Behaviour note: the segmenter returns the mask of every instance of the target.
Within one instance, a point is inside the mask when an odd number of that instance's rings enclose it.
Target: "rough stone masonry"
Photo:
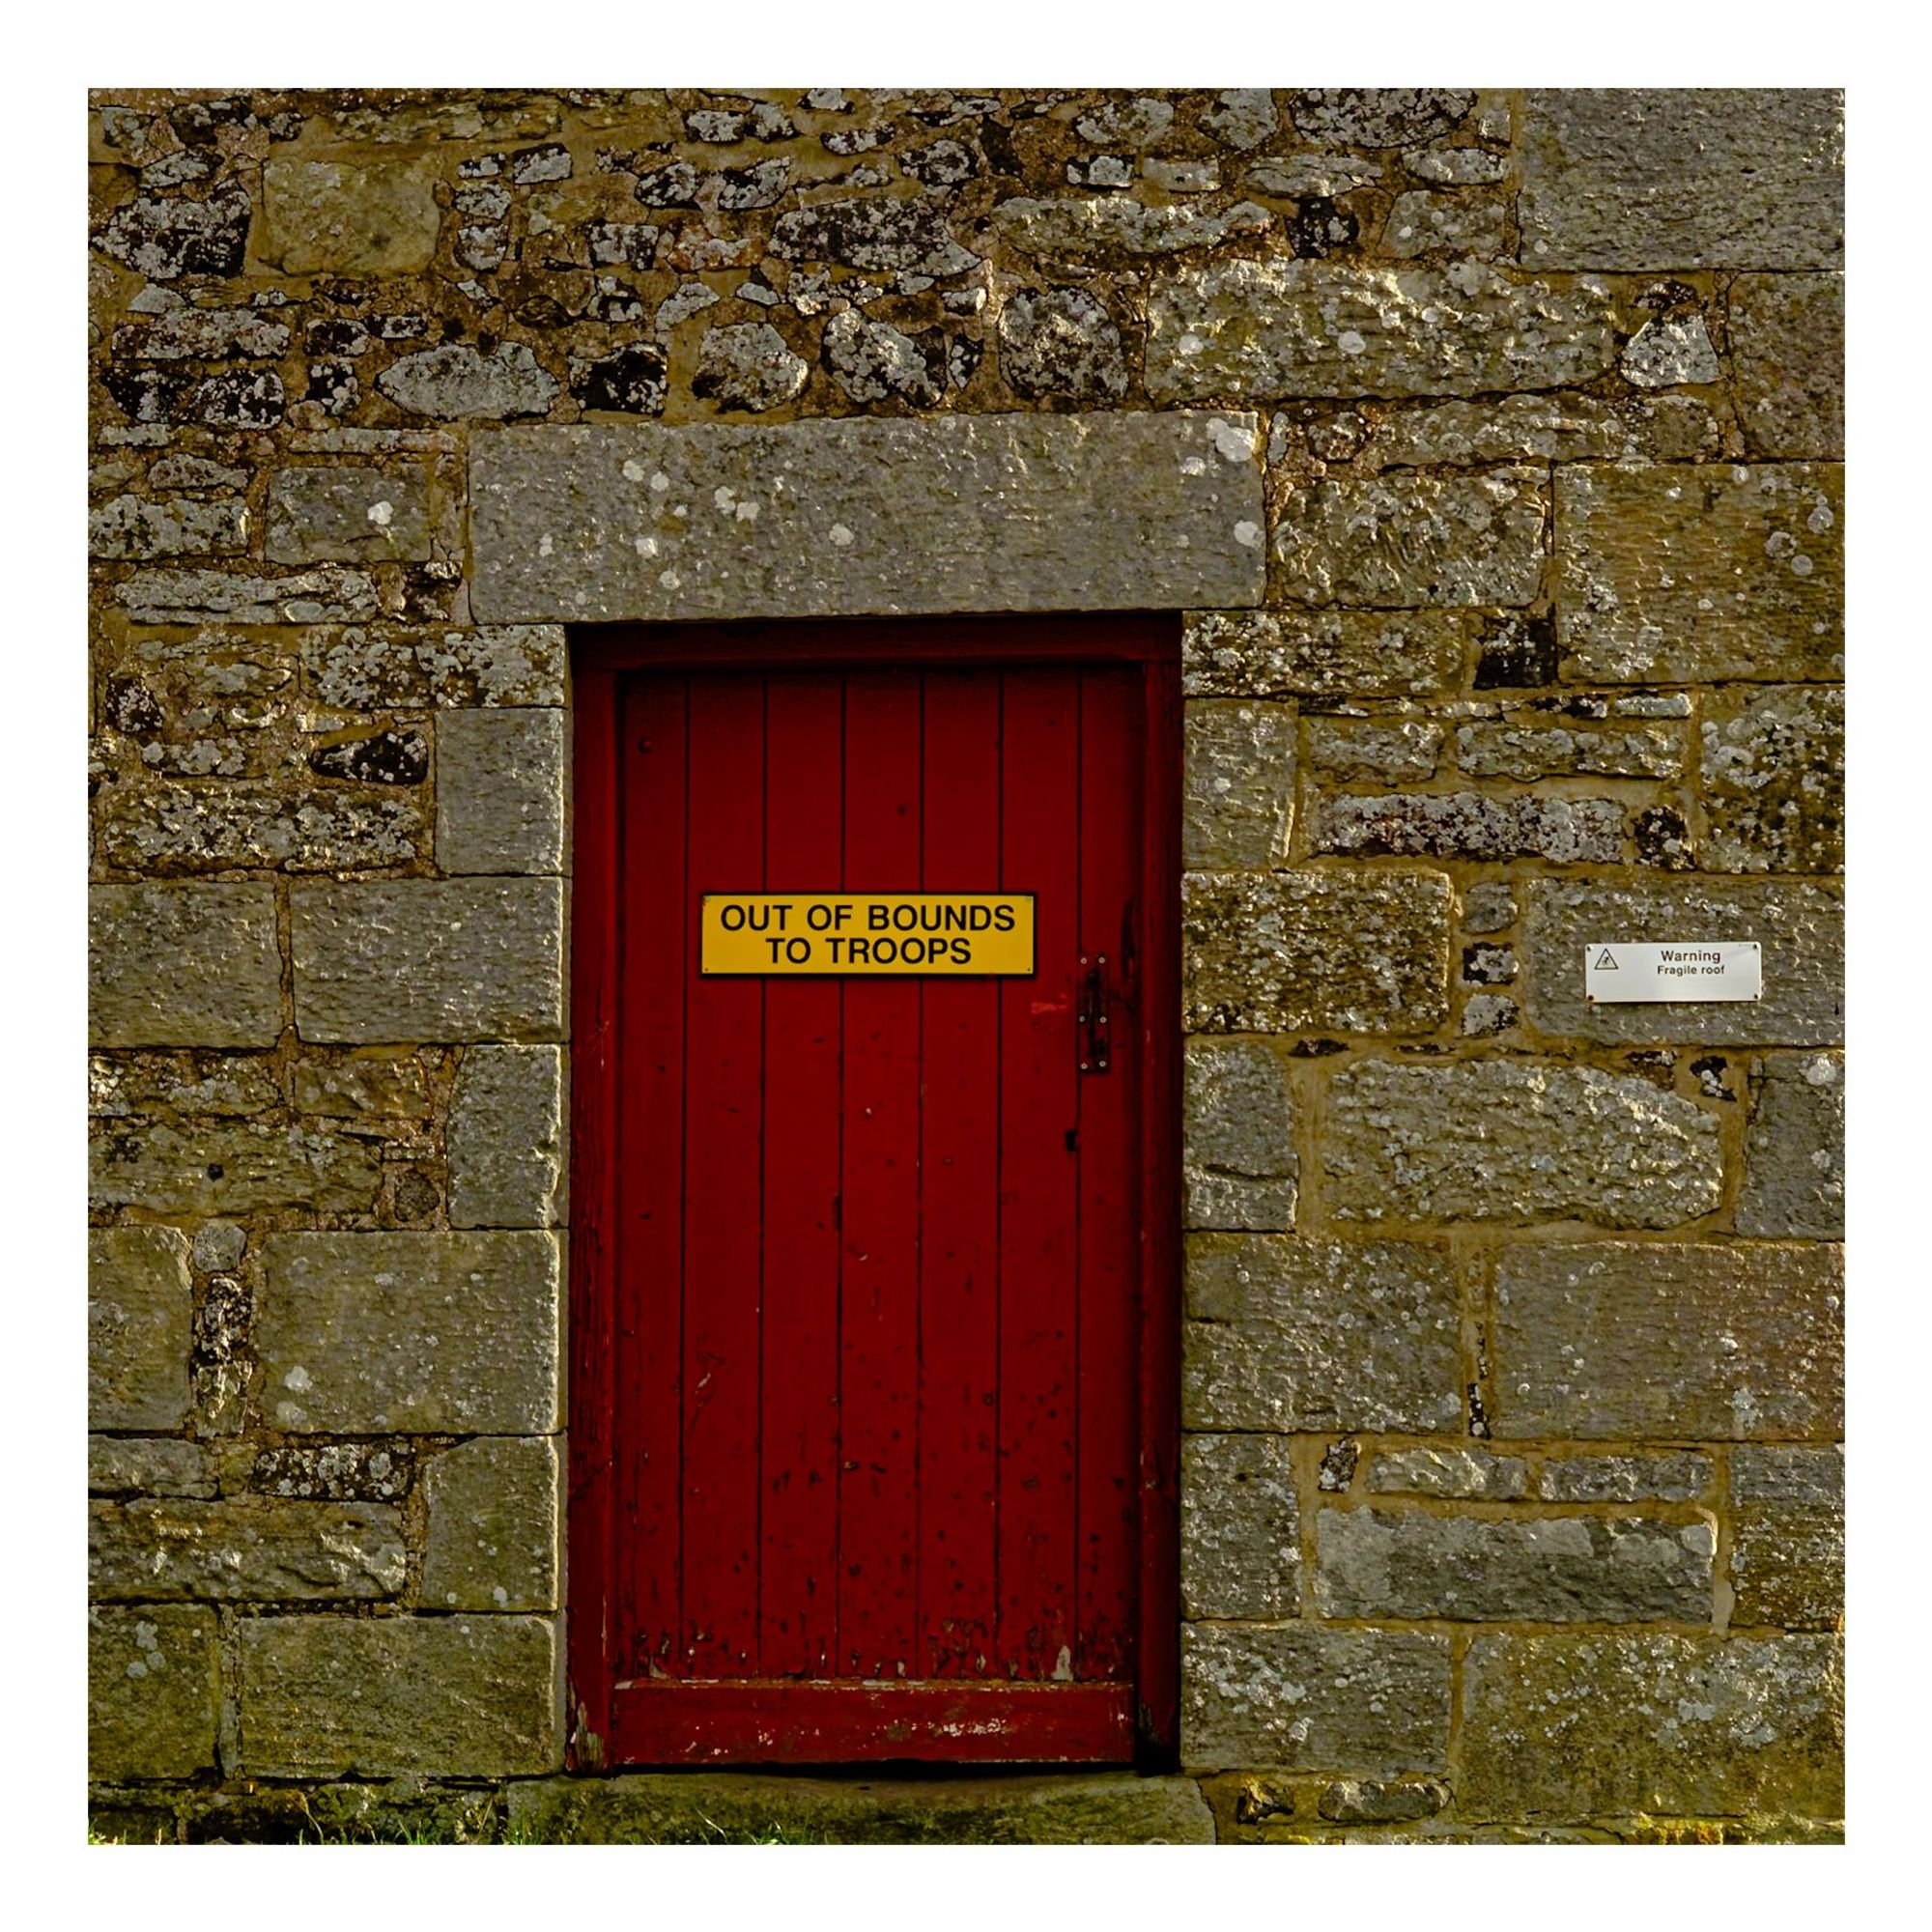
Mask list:
[[[961,1838],[1698,1840],[1832,1837],[1842,1808],[1842,112],[1833,92],[1211,91],[97,92],[91,120],[91,1758],[97,1826],[113,1835]],[[895,1784],[564,1775],[562,1515],[569,619],[964,607],[982,572],[946,522],[944,469],[1003,503],[1015,546],[1004,609],[1185,603],[1185,1293],[1181,1762],[1176,1775]],[[554,482],[598,439],[706,482],[700,530],[667,512],[617,568],[594,529],[597,482],[548,560],[514,549],[501,507],[524,450]],[[1766,994],[1755,1006],[1588,1007],[1579,948],[1616,938],[1760,940]],[[910,582],[869,550],[886,448],[932,560]],[[1118,511],[1091,556],[1065,551],[1041,473]],[[1184,573],[1149,580],[1135,533],[1212,531]],[[784,461],[815,478],[819,513],[748,515]]]

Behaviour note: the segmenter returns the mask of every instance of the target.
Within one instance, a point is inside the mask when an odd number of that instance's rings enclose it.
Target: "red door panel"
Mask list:
[[[1147,1024],[1149,903],[1168,858],[1147,781],[1163,663],[923,663],[903,662],[640,665],[582,682],[580,760],[612,834],[579,829],[579,854],[609,868],[608,891],[579,868],[578,999],[615,1009],[605,1051],[580,1046],[574,1311],[609,1352],[578,1334],[575,1398],[609,1406],[573,1437],[573,1681],[581,1731],[605,1762],[1123,1761],[1163,1733],[1172,1626],[1147,1601],[1149,1558],[1171,1563],[1169,1446],[1149,1314],[1169,1304],[1149,1227],[1149,1085],[1166,1093],[1167,1020]],[[1036,895],[1037,971],[1026,979],[722,979],[699,974],[696,910],[704,892],[1007,890]]]

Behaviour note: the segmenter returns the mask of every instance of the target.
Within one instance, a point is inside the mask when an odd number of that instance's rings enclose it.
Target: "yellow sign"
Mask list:
[[[1031,976],[1035,971],[1035,896],[1021,894],[707,894],[702,898],[700,970],[706,976]]]

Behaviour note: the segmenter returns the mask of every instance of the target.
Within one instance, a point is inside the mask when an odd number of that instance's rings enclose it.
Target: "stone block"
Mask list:
[[[119,1119],[160,1112],[222,1118],[249,1118],[280,1107],[284,1101],[276,1070],[269,1055],[181,1051],[90,1055],[89,1066],[89,1115],[100,1119]]]
[[[1790,1630],[1831,1630],[1842,1627],[1844,1608],[1844,1472],[1842,1449],[1779,1446],[1739,1446],[1731,1455],[1733,1627],[1770,1626]]]
[[[211,1599],[257,1602],[374,1599],[396,1596],[406,1580],[406,1555],[399,1514],[394,1508],[240,1496],[219,1501],[156,1500],[95,1503],[89,1513],[89,1594],[98,1601]]]
[[[1844,1036],[1843,898],[1833,889],[1802,884],[1710,881],[1672,878],[1633,886],[1579,880],[1542,879],[1525,882],[1526,906],[1517,947],[1523,962],[1523,999],[1530,1021],[1547,1035],[1631,1044],[1680,1041],[1709,1046],[1836,1044]],[[1762,945],[1762,997],[1755,1002],[1594,1005],[1585,996],[1583,965],[1585,946],[1630,942],[1689,943],[1755,939]]]
[[[1773,1053],[1759,1064],[1745,1151],[1745,1180],[1734,1218],[1739,1233],[1749,1236],[1841,1239],[1844,1233],[1845,1102],[1843,1055],[1828,1053]]]
[[[1560,639],[1576,678],[1608,683],[1696,682],[1732,678],[1835,679],[1843,674],[1843,470],[1834,465],[1568,467],[1556,470],[1554,591]]]
[[[1352,698],[1431,694],[1459,681],[1483,623],[1475,613],[1451,611],[1197,611],[1185,621],[1182,648],[1183,690],[1188,697],[1329,696]]]
[[[303,884],[291,889],[295,1007],[303,1040],[353,1043],[555,1038],[562,1032],[563,952],[561,881],[554,878]]]
[[[1157,404],[1209,400],[1492,394],[1511,390],[1559,388],[1587,382],[1614,365],[1617,350],[1613,302],[1605,285],[1590,280],[1554,283],[1518,278],[1466,261],[1447,267],[1366,268],[1316,260],[1236,259],[1156,278],[1148,302],[1147,387]]]
[[[1625,854],[1625,809],[1617,799],[1493,795],[1464,791],[1332,795],[1318,802],[1310,836],[1315,850],[1352,856],[1437,857],[1488,862],[1530,858],[1556,864],[1617,863]]]
[[[1826,1635],[1769,1640],[1634,1633],[1479,1635],[1465,1658],[1459,1810],[1464,1819],[1656,1815],[1702,1819],[1755,1815],[1836,1818],[1843,1813],[1843,1663],[1838,1641]]]
[[[176,1229],[125,1227],[91,1230],[88,1236],[89,1428],[99,1430],[173,1430],[184,1424],[189,1402],[188,1363],[191,1301],[187,1237]]]
[[[311,466],[275,469],[269,484],[266,554],[273,562],[423,560],[431,555],[427,479],[420,467],[385,469],[347,466]]]
[[[264,217],[261,252],[288,275],[332,274],[378,276],[416,273],[429,266],[435,249],[440,220],[429,165],[413,158],[361,161],[273,158],[263,169]]]
[[[1712,1612],[1715,1526],[1708,1519],[1685,1525],[1592,1515],[1505,1520],[1434,1516],[1415,1510],[1327,1509],[1318,1514],[1315,1589],[1317,1607],[1326,1617],[1562,1622],[1708,1621]]]
[[[94,886],[89,889],[89,1040],[111,1047],[157,1045],[263,1046],[273,1044],[280,1032],[280,960],[272,885],[251,884]]]
[[[1773,687],[1711,694],[1703,702],[1701,780],[1706,827],[1700,849],[1703,869],[1720,872],[1834,873],[1843,871],[1845,852],[1844,694],[1841,688]]]
[[[133,1207],[148,1212],[200,1218],[287,1208],[330,1214],[372,1212],[381,1181],[380,1150],[365,1139],[340,1133],[243,1122],[201,1124],[186,1130],[158,1121],[118,1124],[92,1137],[89,1146],[89,1199],[95,1208]]]
[[[215,1767],[219,1682],[218,1639],[215,1613],[208,1607],[90,1608],[88,1676],[89,1722],[88,1775],[92,1780],[189,1778]]]
[[[1422,1433],[1462,1428],[1463,1376],[1456,1272],[1446,1250],[1423,1243],[1309,1241],[1275,1236],[1214,1234],[1189,1236],[1186,1246],[1182,1415],[1191,1430],[1286,1432],[1354,1429]]]
[[[1536,461],[1566,463],[1604,461],[1709,461],[1720,452],[1722,433],[1707,403],[1693,397],[1670,396],[1607,401],[1581,392],[1554,395],[1521,393],[1476,401],[1433,403],[1390,412],[1371,427],[1356,467],[1368,471],[1446,464],[1466,467]]]
[[[1527,1467],[1520,1457],[1496,1455],[1484,1449],[1459,1447],[1445,1449],[1420,1447],[1378,1453],[1370,1462],[1366,1487],[1373,1493],[1408,1493],[1481,1500],[1518,1500],[1528,1494]]]
[[[1842,276],[1834,273],[1740,274],[1729,289],[1728,326],[1733,380],[1747,446],[1755,458],[1843,460],[1844,445],[1845,342]]]
[[[213,620],[238,625],[353,623],[376,616],[380,607],[374,582],[365,573],[327,563],[291,576],[271,578],[208,569],[156,568],[138,571],[115,587],[115,598],[133,622],[148,624],[198,624]]]
[[[395,707],[559,706],[564,701],[566,646],[561,625],[479,627],[473,630],[394,635],[354,627],[314,629],[302,635],[303,669],[319,702],[340,709],[375,711]]]
[[[1542,472],[1526,469],[1501,469],[1447,475],[1396,471],[1366,477],[1335,475],[1291,488],[1276,522],[1274,593],[1286,601],[1378,608],[1414,606],[1525,606],[1536,600],[1543,579],[1548,508],[1548,484]]]
[[[560,1223],[564,1181],[561,1050],[557,1047],[483,1045],[469,1048],[457,1072],[447,1130],[450,1218],[456,1228],[547,1228]]]
[[[1450,1695],[1450,1648],[1446,1636],[1287,1626],[1187,1624],[1182,1629],[1182,1763],[1191,1769],[1273,1767],[1384,1775],[1446,1770]]]
[[[556,1609],[559,1591],[559,1504],[557,1450],[549,1438],[479,1437],[433,1457],[423,1470],[428,1523],[421,1584],[422,1605],[431,1609],[523,1611]]]
[[[1478,720],[1456,727],[1457,761],[1462,770],[1473,777],[1529,781],[1544,778],[1578,776],[1669,779],[1682,775],[1686,760],[1686,725],[1680,722],[1614,724],[1596,729],[1586,723],[1551,723],[1541,707],[1527,707],[1492,720]]]
[[[567,780],[564,712],[551,709],[465,709],[442,712],[436,724],[437,860],[444,873],[540,874],[562,870]]]
[[[430,1097],[421,1063],[416,1058],[359,1052],[335,1061],[299,1061],[291,1068],[290,1085],[295,1109],[299,1114],[370,1122],[423,1119],[430,1112]]]
[[[561,1758],[555,1627],[551,1619],[531,1616],[461,1616],[357,1619],[319,1615],[244,1619],[240,1626],[241,1675],[238,1771],[256,1777],[402,1776],[415,1775],[445,1778],[523,1776],[555,1771]]]
[[[559,1427],[559,1256],[555,1237],[538,1233],[276,1234],[266,1238],[256,1332],[264,1418],[275,1429],[293,1434],[548,1434]]]
[[[1464,281],[1470,278],[1465,264],[1495,258],[1507,248],[1506,209],[1500,200],[1470,195],[1466,192],[1413,189],[1398,195],[1388,211],[1377,252],[1406,261],[1433,251],[1451,250]],[[1573,360],[1586,365],[1599,347],[1599,326],[1592,316],[1577,327],[1559,313],[1556,327],[1548,331],[1572,351]],[[1538,380],[1537,355],[1526,355],[1531,381]],[[1545,357],[1549,353],[1544,344],[1537,344]]]
[[[1297,1161],[1293,1147],[1293,1104],[1285,1063],[1269,1045],[1260,1039],[1201,1037],[1186,1040],[1184,1052],[1183,1163],[1186,1225],[1193,1228],[1285,1229],[1294,1225]]]
[[[532,350],[523,343],[499,342],[488,352],[466,342],[449,342],[401,357],[379,375],[376,385],[390,401],[411,413],[445,421],[497,420],[545,413],[562,389],[560,384],[538,361]]]
[[[1199,698],[1185,703],[1183,717],[1182,865],[1191,869],[1266,869],[1286,861],[1293,806],[1296,717],[1293,706],[1241,698]]]
[[[1541,269],[1687,270],[1701,268],[1828,269],[1840,266],[1843,246],[1843,114],[1841,95],[1831,89],[1531,89],[1524,101],[1520,208],[1521,258]]]
[[[1841,1430],[1843,1409],[1842,1256],[1833,1245],[1603,1242],[1506,1246],[1497,1263],[1490,1421],[1495,1436],[1748,1441],[1832,1437]]]
[[[1722,1191],[1723,1163],[1718,1121],[1696,1103],[1661,1091],[1641,1077],[1612,1075],[1593,1068],[1510,1060],[1471,1060],[1429,1066],[1367,1062],[1345,1067],[1330,1083],[1323,1154],[1324,1189],[1330,1216],[1347,1222],[1425,1221],[1510,1224],[1583,1220],[1606,1227],[1674,1227],[1716,1210]]]
[[[1425,780],[1435,775],[1443,741],[1443,726],[1420,722],[1312,717],[1307,721],[1308,761],[1312,767],[1331,776],[1389,783]]]
[[[1188,1032],[1289,1033],[1313,1028],[1376,1034],[1431,1031],[1447,1016],[1451,888],[1445,873],[1381,869],[1274,873],[1191,873],[1182,880],[1184,1026]]]
[[[198,502],[184,498],[156,501],[125,495],[94,506],[89,513],[89,554],[96,557],[143,559],[180,555],[234,554],[245,549],[248,533],[246,505],[229,501]]]
[[[179,1438],[93,1435],[88,1442],[88,1487],[91,1494],[143,1494],[158,1496],[208,1498],[216,1495],[220,1477],[215,1460],[206,1444]]]
[[[1293,1618],[1299,1614],[1298,1518],[1288,1439],[1268,1434],[1190,1435],[1183,1440],[1181,1466],[1181,1594],[1184,1618]]]
[[[776,427],[611,425],[508,430],[475,439],[470,478],[473,609],[495,622],[590,621],[954,611],[1208,608],[1252,606],[1263,596],[1263,500],[1256,421],[1249,415],[1127,412],[825,419]]]
[[[371,791],[290,790],[278,785],[249,782],[213,789],[170,783],[119,785],[104,796],[97,810],[98,848],[107,863],[129,870],[173,873],[261,867],[305,872],[374,868],[416,858],[426,847],[421,807],[414,797]]]
[[[1132,197],[1108,195],[1090,198],[1014,198],[998,203],[993,215],[996,236],[1008,248],[1024,255],[1082,263],[1110,255],[1152,257],[1215,246],[1231,237],[1263,234],[1275,225],[1275,216],[1252,201],[1241,201],[1215,213],[1182,204],[1146,203]]]
[[[728,1842],[827,1844],[1211,1844],[1214,1818],[1193,1779],[1109,1773],[980,1778],[848,1779],[678,1772],[519,1781],[505,1795],[510,1831],[525,1842],[657,1845]]]
[[[1603,1503],[1648,1501],[1686,1501],[1708,1494],[1715,1480],[1715,1466],[1708,1457],[1689,1451],[1573,1456],[1545,1461],[1536,1492],[1545,1501]]]

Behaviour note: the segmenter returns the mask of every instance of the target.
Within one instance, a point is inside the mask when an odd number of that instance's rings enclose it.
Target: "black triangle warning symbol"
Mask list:
[[[1618,970],[1617,963],[1609,950],[1605,948],[1596,963],[1597,970]]]

